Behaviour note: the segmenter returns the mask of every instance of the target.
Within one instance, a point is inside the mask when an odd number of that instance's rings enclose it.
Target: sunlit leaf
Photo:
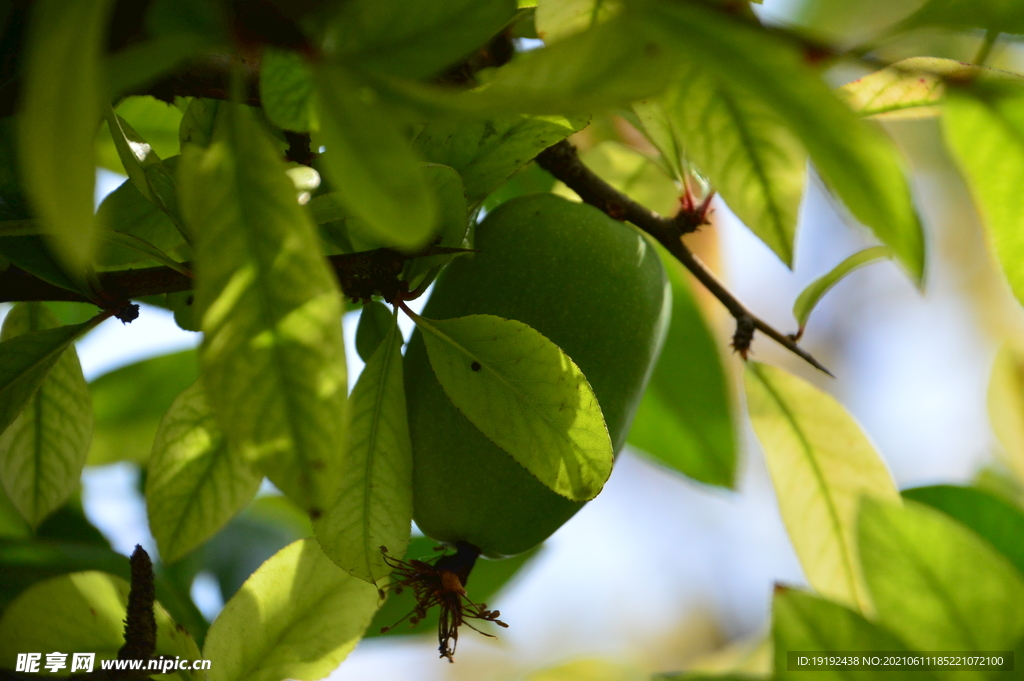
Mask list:
[[[102,375],[92,381],[90,385],[95,415],[95,427],[88,459],[88,465],[101,465],[123,460],[144,464],[149,458],[158,426],[177,396],[198,378],[198,356],[193,349],[133,363]]]
[[[801,330],[806,326],[809,316],[823,296],[840,281],[854,271],[864,266],[881,259],[892,256],[892,251],[888,247],[877,246],[867,248],[851,255],[846,258],[827,273],[811,282],[799,295],[794,303],[793,312]]]
[[[461,175],[466,188],[466,196],[470,204],[477,203],[543,150],[586,126],[588,119],[557,116],[539,116],[513,115],[479,120],[440,120],[429,123],[416,139],[416,146],[426,159],[452,167]]]
[[[870,228],[884,244],[889,245],[917,282],[922,280],[924,269],[924,236],[896,148],[880,131],[861,120],[830,91],[818,74],[805,63],[801,52],[751,23],[730,16],[702,3],[658,3],[650,6],[645,25],[675,50],[682,59],[706,69],[708,73],[737,91],[743,91],[774,113],[774,119],[783,121],[803,144],[825,182],[847,206],[854,217]]]
[[[348,209],[383,237],[404,249],[415,249],[424,246],[435,225],[436,205],[420,166],[397,126],[385,111],[366,102],[360,89],[345,72],[337,68],[319,67],[314,72],[317,100],[320,107],[321,134],[327,149],[321,158],[328,178]]]
[[[1019,540],[1024,534],[1024,511],[993,494],[971,487],[962,487],[950,485],[936,485],[903,490],[902,497],[936,508],[962,523],[988,542],[1011,561],[1024,577],[1024,544]]]
[[[1024,87],[1002,83],[1000,87],[976,88],[970,91],[957,89],[948,91],[943,120],[945,137],[960,167],[1013,292],[1019,301],[1024,301],[1024,207],[1017,190],[1024,180]]]
[[[682,182],[685,176],[682,163],[685,156],[685,151],[675,130],[672,120],[659,98],[635,102],[632,108],[640,123],[641,130],[658,150],[676,180]]]
[[[471,246],[473,224],[470,219],[466,191],[459,173],[449,166],[429,162],[423,169],[437,199],[438,208],[437,223],[435,228],[436,236],[432,243],[438,247],[449,248],[466,248]],[[434,256],[418,257],[407,262],[403,269],[402,278],[407,284],[410,290],[421,290],[432,282],[443,266],[460,255],[454,253]]]
[[[377,589],[337,568],[320,550],[315,540],[305,538],[285,547],[261,566],[229,601],[210,629],[203,650],[203,657],[212,661],[208,681],[278,681],[285,678],[308,681],[322,678],[334,669],[356,645],[378,607]]]
[[[47,224],[51,244],[64,264],[77,273],[84,272],[94,250],[93,221],[93,191],[95,179],[94,141],[105,93],[101,60],[107,15],[112,4],[111,0],[45,0],[33,4],[23,84],[20,95],[19,136],[19,155],[26,191],[39,218]]]
[[[678,265],[665,261],[672,288],[672,315],[665,343],[629,433],[629,443],[651,455],[655,460],[698,481],[731,488],[735,484],[737,449],[730,396],[718,343],[711,332]]]
[[[321,511],[332,501],[345,433],[346,372],[340,319],[342,310],[337,283],[320,251],[318,235],[301,206],[276,151],[247,107],[232,105],[223,107],[214,141],[206,152],[190,146],[179,165],[183,209],[199,238],[195,252],[196,304],[204,332],[201,356],[207,398],[230,444],[251,461],[256,461],[278,487],[311,512]]]
[[[206,401],[202,383],[197,381],[176,399],[160,424],[147,467],[145,494],[150,527],[159,547],[162,561],[172,563],[213,535],[256,494],[263,477],[237,453],[230,450]]]
[[[79,324],[28,332],[0,342],[0,432],[6,430],[30,401],[51,370],[71,344],[97,325],[103,318],[98,316],[92,320]]]
[[[263,53],[260,66],[260,92],[263,109],[270,121],[285,130],[298,131],[318,130],[319,126],[316,109],[313,99],[313,83],[309,65],[296,53],[268,47]]]
[[[32,527],[36,527],[51,513],[64,503],[77,487],[88,451],[93,422],[91,398],[74,347],[69,347],[59,358],[21,413],[0,436],[0,479],[11,501]],[[40,303],[19,303],[4,319],[0,340],[7,340],[29,332],[60,327],[60,321]]]
[[[339,5],[332,24],[332,50],[342,60],[364,69],[415,78],[431,76],[482,46],[511,20],[517,8],[514,0],[450,0],[441,3],[430,0],[406,0],[401,3],[388,3],[375,0],[351,0]]]
[[[993,365],[988,391],[988,409],[991,426],[1002,447],[998,455],[1015,477],[1019,484],[1024,485],[1024,358],[1009,345],[1000,350]]]
[[[810,677],[824,681],[838,681],[851,678],[851,671],[840,668],[810,672],[806,670],[789,671],[788,658],[793,651],[829,654],[835,651],[884,651],[888,655],[916,652],[891,632],[867,620],[860,613],[838,604],[799,591],[777,587],[772,605],[772,627],[775,654],[774,679],[785,680],[796,680]],[[859,674],[875,679],[898,681],[907,677],[906,668],[880,668]],[[930,681],[936,678],[935,673],[914,669],[914,677]]]
[[[673,215],[679,207],[680,187],[661,167],[646,156],[616,141],[609,140],[600,143],[582,153],[580,157],[584,164],[612,186],[648,208],[662,215]],[[559,182],[551,192],[569,198],[577,198],[577,194]]]
[[[914,503],[900,506],[865,497],[858,524],[860,554],[864,572],[878,615],[879,622],[918,650],[1009,650],[1024,633],[1024,578],[1007,559],[974,533],[939,511]]]
[[[440,384],[457,408],[482,432],[553,491],[574,501],[589,500],[598,494],[610,474],[612,465],[612,446],[601,410],[590,384],[570,358],[542,334],[523,323],[489,315],[474,315],[448,320],[414,319],[422,332],[430,361]]]
[[[55,577],[33,584],[6,609],[0,622],[0,667],[14,670],[17,653],[36,651],[96,652],[95,668],[99,669],[101,660],[116,659],[119,648],[124,645],[124,624],[130,584],[123,579],[103,572],[87,571]],[[156,654],[195,660],[200,658],[199,650],[187,632],[177,627],[162,606],[156,604],[154,608],[157,629]],[[169,676],[184,681],[200,681],[205,678],[202,671],[179,670]],[[71,659],[69,654],[67,667],[62,672],[70,671]]]
[[[863,495],[895,500],[900,498],[887,467],[857,423],[834,398],[803,380],[769,365],[750,362],[745,375],[747,402],[754,429],[763,447],[782,517],[795,550],[810,584],[825,597],[869,613],[871,606],[857,557],[856,528],[858,505]]]
[[[412,519],[412,456],[402,371],[402,335],[393,316],[389,332],[368,360],[350,397],[351,425],[337,503],[313,524],[317,538],[325,553],[338,565],[351,574],[372,584],[378,584],[391,571],[381,551],[383,545],[393,557],[404,554],[409,538]]]
[[[678,85],[667,92],[662,102],[679,138],[678,143],[686,157],[696,165],[737,216],[788,265],[792,266],[797,218],[806,172],[806,152],[781,115],[764,106],[762,101],[732,84],[730,79],[703,67],[690,69],[681,75]]]
[[[619,11],[621,3],[611,0],[542,0],[537,3],[535,18],[537,37],[549,45],[569,36],[586,30],[612,17]]]

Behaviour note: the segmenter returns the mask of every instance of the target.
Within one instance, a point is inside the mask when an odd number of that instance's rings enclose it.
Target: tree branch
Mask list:
[[[674,218],[666,218],[634,201],[608,184],[582,163],[574,146],[564,139],[536,157],[538,164],[578,194],[583,201],[601,210],[614,219],[628,221],[653,237],[662,245],[700,281],[703,286],[716,297],[736,320],[737,328],[732,345],[745,357],[755,330],[760,331],[829,376],[831,372],[787,335],[780,332],[755,315],[738,300],[706,265],[683,243],[681,237],[693,223],[693,216],[682,212]]]

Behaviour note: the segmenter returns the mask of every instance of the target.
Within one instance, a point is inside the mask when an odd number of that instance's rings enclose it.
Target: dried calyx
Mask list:
[[[498,610],[488,610],[486,604],[473,602],[466,594],[465,584],[480,552],[478,548],[470,544],[461,542],[456,545],[456,553],[442,556],[432,563],[416,560],[404,561],[388,556],[386,547],[381,547],[385,560],[393,570],[390,590],[397,594],[407,588],[412,589],[416,603],[415,608],[398,622],[381,630],[385,633],[407,619],[412,626],[425,618],[429,609],[436,605],[440,608],[438,628],[439,651],[441,657],[453,662],[458,638],[458,629],[463,623],[484,636],[494,636],[477,628],[467,620],[473,619],[484,620],[507,628],[507,624],[497,619],[501,615]]]

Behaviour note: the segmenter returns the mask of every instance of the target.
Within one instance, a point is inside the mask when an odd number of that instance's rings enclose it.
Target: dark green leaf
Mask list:
[[[208,45],[210,41],[205,37],[191,32],[162,36],[127,46],[108,56],[105,61],[106,74],[111,93],[115,96],[150,84],[188,58]]]
[[[376,349],[387,336],[394,325],[394,319],[392,311],[384,304],[378,301],[372,301],[362,307],[356,334],[356,348],[360,357],[364,362],[368,362]]]
[[[327,176],[346,207],[387,241],[412,250],[424,246],[435,226],[436,205],[423,172],[411,150],[387,112],[366,102],[361,90],[343,70],[321,66],[315,72],[316,93],[321,113],[322,137],[327,148],[322,159]]]
[[[190,146],[181,160],[181,202],[198,240],[195,252],[196,304],[204,332],[201,356],[207,398],[231,446],[251,461],[256,461],[277,486],[310,511],[322,511],[333,500],[345,435],[346,371],[341,326],[341,294],[322,254],[315,228],[300,205],[277,152],[247,106],[223,106],[213,143],[205,152]]]
[[[921,27],[932,26],[955,29],[981,28],[996,32],[1019,34],[1024,32],[1024,13],[1014,0],[930,0],[912,15],[897,25],[896,30],[905,31]]]
[[[471,246],[471,225],[466,193],[461,177],[454,169],[444,165],[431,163],[424,166],[426,176],[437,199],[438,207],[437,225],[435,231],[437,235],[431,244],[441,247],[450,248],[466,248]],[[432,282],[441,268],[460,254],[446,254],[436,256],[418,257],[408,261],[403,269],[402,278],[407,284],[410,290],[421,290]]]
[[[92,294],[87,287],[74,280],[57,260],[40,236],[0,236],[0,255],[15,265],[47,282],[64,289],[76,292],[91,298]]]
[[[576,501],[590,500],[600,492],[612,469],[612,445],[601,410],[589,382],[568,356],[546,337],[524,323],[489,315],[472,315],[449,320],[414,319],[422,332],[432,368],[445,392],[458,409],[483,433],[556,493]]]
[[[179,126],[178,133],[180,147],[184,149],[187,144],[191,144],[204,148],[208,147],[211,142],[218,113],[223,102],[220,100],[195,97],[191,100],[183,115]]]
[[[180,395],[170,407],[157,432],[147,470],[145,493],[150,526],[164,562],[174,562],[213,535],[255,495],[263,478],[240,454],[229,448],[207,404],[201,381],[197,381]]]
[[[416,79],[431,76],[482,46],[512,19],[517,9],[515,0],[450,0],[443,2],[428,0],[406,0],[400,3],[380,2],[376,0],[350,0],[341,4],[332,25],[333,52],[343,60],[363,69],[382,72]]]
[[[1005,556],[1001,555],[987,542],[948,516],[926,506],[907,501],[903,506],[865,498],[861,505],[858,529],[861,563],[877,612],[878,621],[918,650],[1008,650],[1024,633],[1024,579]]]
[[[95,177],[95,133],[106,94],[101,61],[107,15],[112,4],[111,0],[43,0],[33,4],[25,76],[20,97],[19,152],[26,191],[40,220],[46,224],[51,244],[61,261],[77,275],[85,271],[94,249],[93,192]]]
[[[955,89],[948,92],[943,121],[945,137],[961,169],[1010,285],[1018,301],[1024,302],[1024,209],[1017,188],[1024,180],[1024,87],[1003,83],[999,86],[979,87],[974,90]]]
[[[975,488],[946,485],[911,488],[901,492],[904,498],[926,504],[943,512],[962,523],[986,540],[1013,563],[1024,576],[1024,544],[1021,540],[1024,535],[1024,511],[994,495]]]
[[[839,681],[852,678],[866,678],[897,681],[907,678],[906,669],[880,669],[876,671],[855,673],[842,669],[823,671],[789,671],[786,653],[796,651],[826,654],[836,651],[882,651],[893,655],[916,652],[891,632],[865,619],[863,615],[841,605],[795,590],[777,587],[772,608],[775,664],[775,678],[782,680],[795,680],[811,678],[824,681]],[[936,678],[936,674],[926,671],[914,670],[914,678],[930,681]]]
[[[100,224],[110,230],[139,238],[164,252],[172,252],[184,245],[184,239],[169,217],[155,204],[147,200],[132,181],[126,181],[103,200],[97,214],[97,219]],[[135,250],[113,244],[107,243],[101,253],[99,260],[104,266],[117,267],[140,262],[149,258]]]
[[[882,245],[865,249],[851,255],[846,258],[827,273],[811,282],[799,295],[794,303],[793,312],[801,330],[805,327],[810,314],[825,294],[845,277],[854,271],[864,266],[881,259],[892,256],[892,250]]]
[[[589,119],[557,116],[536,116],[519,115],[491,118],[477,121],[455,120],[441,120],[432,122],[426,126],[416,139],[416,147],[427,160],[452,167],[461,175],[466,188],[466,197],[471,205],[478,203],[543,150],[586,126]]]
[[[95,413],[95,430],[88,458],[88,465],[101,465],[123,460],[144,464],[149,458],[159,423],[177,396],[196,380],[199,374],[197,354],[193,349],[146,360],[120,368],[94,379],[90,385]]]
[[[346,464],[342,472],[336,503],[313,524],[320,546],[332,561],[351,574],[372,584],[383,586],[382,580],[391,571],[380,549],[385,546],[393,556],[403,554],[408,543],[412,520],[412,448],[409,433],[403,378],[402,336],[395,318],[391,317],[389,331],[367,362],[350,397],[351,422],[346,453]]]
[[[629,434],[629,444],[643,450],[661,463],[700,482],[732,488],[736,482],[737,450],[730,395],[718,344],[702,315],[678,264],[663,258],[672,288],[672,316],[666,340]]]
[[[800,51],[752,24],[700,3],[655,3],[648,12],[646,27],[691,64],[699,64],[724,81],[742,90],[774,112],[776,118],[785,122],[806,148],[824,180],[850,210],[853,216],[873,230],[882,242],[891,247],[917,282],[922,280],[924,269],[924,244],[922,231],[895,147],[879,130],[868,125],[842,104],[804,60]]]
[[[263,52],[260,67],[260,91],[263,108],[269,120],[282,129],[294,131],[307,131],[319,129],[316,107],[313,100],[313,83],[309,65],[298,53],[269,48]]]
[[[35,528],[51,513],[64,504],[78,486],[81,472],[88,452],[93,422],[91,398],[74,347],[69,347],[59,357],[22,411],[0,436],[0,479],[11,501],[30,525]],[[4,320],[0,342],[32,332],[60,327],[60,321],[41,303],[20,303],[13,308]]]

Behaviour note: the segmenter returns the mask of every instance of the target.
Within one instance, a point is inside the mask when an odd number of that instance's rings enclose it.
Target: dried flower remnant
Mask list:
[[[391,590],[398,594],[409,587],[413,592],[416,605],[413,610],[393,625],[381,629],[384,634],[408,618],[410,625],[415,625],[425,618],[429,609],[436,605],[440,607],[438,633],[440,657],[453,661],[458,638],[458,630],[462,623],[486,637],[495,637],[475,627],[467,619],[477,619],[491,622],[507,629],[507,624],[499,620],[500,610],[488,610],[485,603],[476,604],[468,598],[464,585],[480,551],[470,544],[458,543],[455,554],[442,556],[432,564],[418,560],[403,561],[389,556],[386,547],[380,547],[386,563],[393,569]]]

